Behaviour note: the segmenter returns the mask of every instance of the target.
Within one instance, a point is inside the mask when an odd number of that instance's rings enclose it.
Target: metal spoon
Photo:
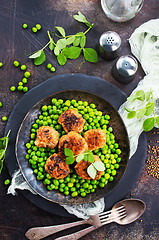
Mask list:
[[[124,200],[117,203],[113,206],[112,210],[117,208],[121,206],[124,206],[126,210],[127,215],[123,218],[122,219],[116,218],[117,219],[112,222],[115,222],[121,225],[125,225],[133,222],[137,220],[144,212],[146,208],[146,206],[144,202],[140,200],[136,199],[126,199],[128,200]],[[98,228],[99,227],[90,226],[92,227],[89,227],[80,231],[76,232],[72,234],[67,235],[54,239],[57,240],[77,240],[83,236]],[[113,217],[114,212],[113,211],[110,215],[110,217]]]

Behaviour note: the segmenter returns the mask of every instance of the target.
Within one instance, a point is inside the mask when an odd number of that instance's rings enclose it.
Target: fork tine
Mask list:
[[[106,214],[99,217],[100,219],[101,220],[105,218],[109,218],[111,214],[112,213],[117,215],[118,214],[126,212],[125,209],[126,208],[122,208],[116,211],[112,211],[109,213],[104,213]]]
[[[125,209],[125,207],[123,205],[115,209],[104,212],[100,213],[99,216],[100,216],[111,213],[112,212],[117,211],[121,209]]]
[[[119,220],[123,218],[127,215],[126,212],[122,212],[124,213],[118,214],[118,216],[113,216],[109,218],[101,220],[101,224],[103,225],[113,222],[115,220]]]

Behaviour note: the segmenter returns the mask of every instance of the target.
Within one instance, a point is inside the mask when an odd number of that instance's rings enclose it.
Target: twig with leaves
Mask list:
[[[87,170],[87,174],[93,179],[94,179],[98,171],[104,171],[105,169],[105,167],[103,163],[101,162],[103,161],[98,161],[94,162],[94,156],[91,150],[88,150],[83,153],[76,155],[74,155],[72,150],[67,148],[65,148],[64,151],[66,158],[66,164],[72,164],[76,161],[77,162],[79,162],[83,160],[83,161],[87,161],[91,163],[88,167]]]
[[[143,126],[144,131],[148,131],[152,130],[155,125],[156,122],[159,127],[159,116],[156,117],[154,109],[155,107],[154,99],[153,98],[153,94],[152,90],[149,91],[145,93],[143,90],[140,90],[126,99],[130,102],[135,102],[133,101],[138,100],[144,102],[145,102],[145,106],[143,108],[135,110],[128,107],[125,108],[125,109],[128,113],[127,118],[130,119],[134,118],[136,116],[138,119],[144,117],[144,116],[148,116],[152,113],[153,113],[153,117],[150,117],[145,120],[144,119]]]
[[[41,49],[37,51],[33,54],[29,56],[29,58],[34,60],[34,64],[37,65],[41,65],[46,60],[46,56],[44,52],[44,50],[47,46],[52,51],[57,58],[59,64],[61,65],[65,65],[67,61],[67,59],[77,59],[80,55],[82,51],[86,61],[92,62],[94,63],[98,61],[98,57],[97,53],[94,49],[90,48],[85,48],[86,40],[86,35],[90,29],[92,29],[93,25],[88,22],[84,15],[80,12],[78,12],[78,15],[73,15],[74,19],[85,24],[88,28],[85,32],[80,32],[73,35],[70,35],[66,36],[66,32],[65,32],[64,28],[57,26],[55,27],[58,31],[60,35],[59,35],[55,33],[53,34],[60,38],[55,44],[55,42],[49,31],[47,31],[48,36],[49,38],[49,42]]]
[[[4,137],[0,138],[0,175],[1,173],[3,168],[3,164],[5,159],[5,155],[7,148],[9,140],[9,135],[11,131],[10,129],[6,137]]]

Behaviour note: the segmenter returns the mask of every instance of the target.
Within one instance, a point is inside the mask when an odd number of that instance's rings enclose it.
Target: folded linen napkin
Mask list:
[[[139,90],[149,91],[151,87],[153,91],[154,100],[155,104],[155,112],[156,116],[159,116],[159,19],[151,20],[143,24],[138,28],[134,32],[130,38],[129,41],[131,48],[132,53],[134,54],[141,64],[144,70],[147,75],[141,80],[136,88],[132,93],[133,94]],[[141,108],[144,103],[136,100],[135,102],[131,103],[127,101],[120,106],[119,112],[126,126],[128,132],[130,143],[130,157],[134,154],[137,148],[139,136],[143,130],[142,126],[144,120],[147,118],[145,117],[141,119],[134,118],[131,120],[127,118],[127,113],[124,108],[129,105],[129,107],[135,110]],[[68,212],[73,214],[80,218],[87,219],[91,215],[96,214],[103,211],[105,206],[104,202],[104,198],[103,198],[92,203],[77,205],[62,205]],[[14,173],[10,187],[8,189],[8,193],[15,195],[16,193],[15,189],[26,189],[30,191],[34,194],[36,193],[28,186],[19,170]]]

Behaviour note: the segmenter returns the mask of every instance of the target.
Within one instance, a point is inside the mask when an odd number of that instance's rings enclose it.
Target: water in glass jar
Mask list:
[[[107,16],[109,18],[113,20],[119,22],[123,22],[132,19],[141,8],[143,3],[143,0],[101,0],[101,5],[103,9],[103,10]]]

